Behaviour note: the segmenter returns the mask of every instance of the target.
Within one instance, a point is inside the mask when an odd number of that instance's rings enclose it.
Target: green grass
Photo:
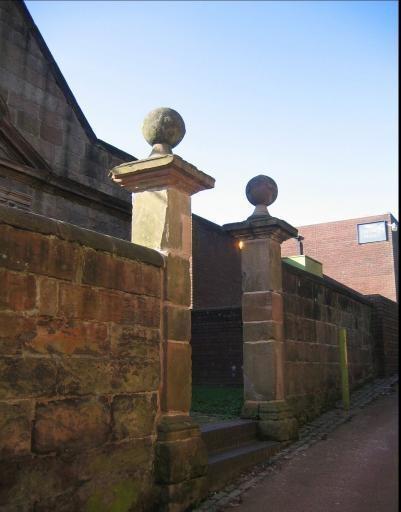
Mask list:
[[[216,387],[198,386],[193,386],[192,395],[192,412],[213,416],[214,415],[229,419],[239,417],[243,403],[243,388],[237,388]]]

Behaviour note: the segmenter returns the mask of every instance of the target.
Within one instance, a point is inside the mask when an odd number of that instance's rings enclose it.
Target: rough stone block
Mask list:
[[[308,342],[315,342],[316,340],[316,327],[315,322],[314,320],[310,320],[305,318],[304,320],[303,318],[303,339]]]
[[[30,452],[31,444],[31,423],[33,416],[33,402],[29,400],[23,400],[13,403],[0,402],[0,459],[10,457],[25,455]]]
[[[92,250],[85,251],[83,268],[82,283],[120,290],[130,293],[149,295],[161,297],[161,277],[160,270],[156,267],[137,262],[114,257],[108,254]]]
[[[243,332],[244,342],[252,342],[274,340],[279,341],[283,340],[283,325],[281,322],[269,321],[261,321],[257,322],[243,322]]]
[[[59,314],[68,318],[77,318],[88,320],[109,321],[124,324],[137,324],[145,326],[158,328],[160,325],[160,300],[152,297],[133,295],[126,293],[93,288],[88,286],[81,286],[66,284],[60,284]]]
[[[175,411],[188,412],[191,404],[191,380],[192,376],[191,369],[191,347],[189,343],[168,341],[166,349],[166,379],[162,402],[164,410],[171,411]]]
[[[257,401],[264,400],[274,400],[276,397],[276,347],[274,342],[259,342],[255,343],[245,343],[243,348],[244,352],[243,373],[244,383],[244,394],[245,400]]]
[[[0,358],[0,399],[19,398],[29,396],[51,396],[56,393],[58,372],[57,369],[57,364],[55,360],[44,358]]]
[[[176,306],[168,304],[164,306],[164,325],[167,339],[178,341],[189,341],[191,337],[191,311],[186,307]]]
[[[242,295],[242,314],[243,322],[248,322],[268,320],[272,320],[278,322],[283,322],[283,299],[281,293],[271,292],[261,292],[253,293],[249,292]]]
[[[100,512],[138,510],[146,510],[146,506],[150,508],[154,499],[152,487],[153,483],[152,467],[154,460],[154,451],[152,439],[147,438],[132,441],[107,445],[99,449],[93,450],[84,454],[73,462],[74,475],[81,484],[75,493],[78,504],[76,510],[93,511]]]
[[[76,451],[101,445],[108,439],[110,428],[110,415],[109,406],[106,401],[90,398],[92,399],[73,399],[59,400],[37,405],[33,431],[33,451],[37,453],[62,452],[71,450]]]
[[[28,231],[16,229],[3,225],[0,228],[0,254],[2,266],[14,270],[20,270],[73,281],[79,268],[78,258],[79,254],[78,248],[73,244],[60,240]]]
[[[191,287],[190,264],[188,259],[183,258],[169,254],[167,258],[166,263],[166,277],[165,298],[174,304],[186,306],[190,306],[191,298]]]
[[[6,510],[14,510],[10,507],[15,507],[15,511],[32,511],[35,504],[52,496],[56,496],[68,490],[74,483],[74,472],[69,460],[65,461],[58,457],[24,457],[23,462],[19,459],[10,460],[2,462],[2,479],[0,489],[0,511],[2,506]]]
[[[36,286],[35,277],[31,275],[18,273],[0,269],[0,309],[8,309],[14,311],[27,311],[32,309],[35,307],[36,299]]]
[[[58,282],[53,279],[44,278],[40,278],[39,283],[39,314],[45,316],[56,316],[58,308]]]
[[[150,348],[146,353],[122,360],[117,359],[79,358],[65,358],[59,362],[57,377],[57,390],[60,395],[71,395],[137,393],[157,390],[160,382],[160,360],[159,349]]]
[[[241,413],[241,418],[250,419],[255,419],[255,420],[259,418],[259,401],[245,400]]]
[[[154,393],[148,394],[115,396],[112,403],[113,433],[113,439],[120,440],[135,437],[143,437],[151,435],[154,431],[154,424],[157,411],[157,395]]]
[[[164,413],[161,417],[157,427],[158,433],[158,440],[161,442],[168,441],[168,442],[187,439],[191,437],[199,437],[200,433],[198,424],[188,415],[178,415],[170,416]]]
[[[263,439],[270,439],[278,441],[285,441],[294,440],[298,438],[298,421],[294,418],[285,418],[287,419],[260,421],[258,423],[258,430],[259,436]]]
[[[167,484],[177,483],[194,478],[205,475],[207,470],[207,451],[203,442],[200,436],[172,442],[158,442],[156,446],[156,481],[159,483],[169,483]]]
[[[114,357],[131,357],[142,353],[148,350],[149,346],[159,346],[160,342],[160,329],[149,328],[139,325],[117,325],[111,324],[111,350]]]
[[[20,354],[23,346],[25,343],[30,341],[36,334],[36,319],[33,317],[27,317],[11,312],[0,312],[0,354],[9,356],[12,355]]]
[[[279,243],[270,239],[251,240],[245,244],[242,251],[243,292],[253,291],[282,291],[282,267],[280,247]]]
[[[181,512],[195,506],[206,497],[208,489],[207,486],[207,477],[200,477],[191,480],[176,484],[165,485],[161,487],[160,499],[161,499],[158,509],[161,512]]]
[[[108,329],[108,325],[104,323],[88,322],[72,319],[56,319],[46,317],[39,318],[37,322],[35,335],[23,343],[24,349],[34,353],[49,354],[82,355],[108,355],[110,347],[110,342]]]

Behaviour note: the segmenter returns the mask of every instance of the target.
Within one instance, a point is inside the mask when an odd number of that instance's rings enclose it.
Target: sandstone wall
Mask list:
[[[161,309],[163,260],[159,253],[136,245],[59,222],[0,206],[0,511],[101,511],[142,510],[143,503],[149,508],[155,496],[153,468],[156,421],[159,409],[160,361],[160,313]]]
[[[376,340],[378,341],[376,345],[376,355],[378,371],[381,376],[396,374],[399,370],[399,311],[397,303],[380,295],[372,295],[368,297],[374,306],[373,321],[373,332]]]
[[[339,363],[338,336],[339,328],[343,327],[347,329],[349,375],[351,389],[374,377],[376,372],[375,361],[375,342],[372,326],[373,309],[369,301],[357,293],[326,277],[323,279],[283,263],[283,272],[284,312],[286,392],[288,400],[301,423],[315,416],[341,396],[341,373]]]

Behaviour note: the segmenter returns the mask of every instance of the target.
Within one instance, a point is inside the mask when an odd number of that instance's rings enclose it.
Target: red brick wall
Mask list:
[[[348,358],[350,387],[353,388],[375,376],[375,365],[374,361],[375,345],[372,329],[372,306],[368,301],[358,294],[334,282],[327,278],[323,279],[283,263],[283,270],[285,353],[286,360],[285,369],[286,395],[301,423],[316,416],[340,397],[341,373],[339,362],[338,335],[340,326],[347,329]]]
[[[383,220],[391,224],[394,220],[390,214],[376,216],[298,227],[299,235],[304,236],[303,245],[305,254],[321,262],[324,274],[363,294],[380,294],[394,301],[397,300],[396,284],[398,280],[398,273],[396,267],[398,260],[397,248],[398,244],[396,238],[399,232],[393,232],[387,224],[388,241],[359,244],[357,236],[357,224],[373,222]],[[282,256],[289,256],[298,254],[297,243],[293,238],[283,243],[282,248]]]
[[[160,375],[160,309],[163,260],[157,252],[66,224],[0,206],[0,509],[32,511],[67,510],[112,510],[124,498],[124,507],[138,510],[152,502],[155,422],[158,411]]]

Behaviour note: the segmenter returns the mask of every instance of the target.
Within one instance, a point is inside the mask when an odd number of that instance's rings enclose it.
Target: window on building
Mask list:
[[[358,243],[362,244],[374,242],[387,241],[387,236],[386,223],[387,222],[383,221],[376,222],[363,224],[357,224],[358,239]]]

